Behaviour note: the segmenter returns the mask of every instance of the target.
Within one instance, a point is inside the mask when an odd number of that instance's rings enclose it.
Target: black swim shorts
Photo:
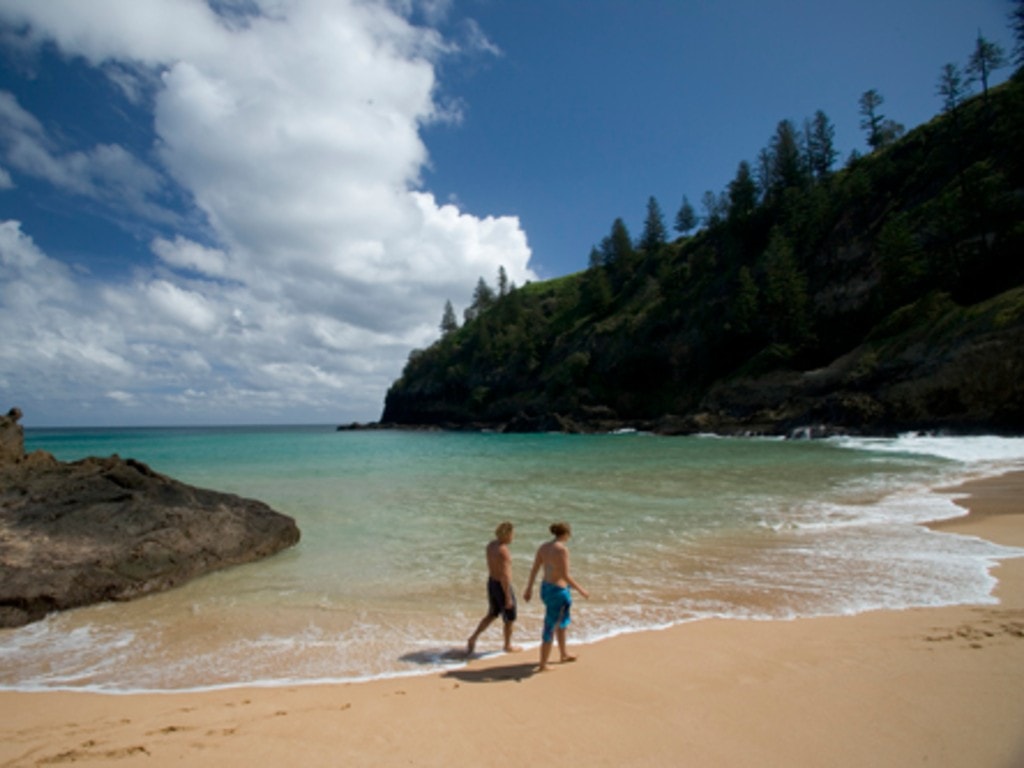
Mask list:
[[[504,588],[499,580],[489,577],[487,586],[489,602],[489,615],[494,616],[501,615],[504,622],[508,623],[516,621],[517,616],[517,605],[515,596],[513,591],[512,608],[506,608],[506,598]]]

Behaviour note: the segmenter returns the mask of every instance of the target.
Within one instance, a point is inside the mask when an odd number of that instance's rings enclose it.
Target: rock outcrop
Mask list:
[[[25,456],[19,410],[0,417],[0,627],[15,627],[43,618],[48,613],[98,602],[127,600],[174,587],[210,571],[263,558],[298,543],[300,534],[294,520],[273,510],[262,502],[189,486],[152,470],[142,462],[112,456],[65,463],[40,450]]]

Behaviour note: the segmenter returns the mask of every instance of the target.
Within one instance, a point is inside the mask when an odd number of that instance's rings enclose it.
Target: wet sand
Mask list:
[[[31,766],[80,762],[93,765],[292,766],[381,765],[525,765],[548,762],[564,765],[835,766],[885,766],[930,765],[1010,768],[1024,763],[1024,559],[1008,559],[996,566],[998,605],[948,607],[772,622],[728,620],[705,621],[573,647],[580,660],[537,675],[535,651],[475,660],[465,668],[427,676],[353,684],[283,688],[243,688],[197,693],[110,695],[83,693],[0,693],[0,766]],[[970,515],[934,527],[1024,548],[1024,471],[963,486]]]

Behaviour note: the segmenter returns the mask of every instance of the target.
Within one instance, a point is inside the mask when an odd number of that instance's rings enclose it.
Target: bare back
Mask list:
[[[561,587],[569,586],[569,555],[568,548],[561,542],[556,540],[542,544],[538,549],[536,559],[543,565],[543,580],[549,583]]]

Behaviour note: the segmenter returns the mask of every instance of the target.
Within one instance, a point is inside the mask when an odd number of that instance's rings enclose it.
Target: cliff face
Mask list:
[[[922,311],[927,320],[917,327],[867,343],[820,369],[803,372],[780,372],[758,377],[742,377],[715,385],[699,405],[696,421],[719,432],[751,431],[788,434],[803,427],[822,430],[836,429],[877,434],[913,430],[940,430],[1024,434],[1024,289],[1016,289],[969,310],[929,298],[930,311]]]
[[[115,456],[64,463],[41,451],[25,456],[18,410],[0,418],[0,627],[18,626],[44,617],[49,612],[110,600],[125,600],[174,587],[210,571],[267,557],[298,542],[300,535],[294,520],[257,501],[186,485],[156,472],[140,462]]]
[[[694,236],[644,249],[610,237],[602,242],[598,262],[583,272],[520,288],[473,309],[471,320],[411,356],[402,376],[388,391],[381,423],[459,428],[592,431],[631,427],[674,433],[705,431],[785,434],[800,428],[878,433],[917,429],[1024,432],[1021,377],[1024,361],[1024,75],[984,99],[979,98],[912,131],[900,141],[824,177],[802,177],[786,188],[766,191],[755,208],[732,209]]]

